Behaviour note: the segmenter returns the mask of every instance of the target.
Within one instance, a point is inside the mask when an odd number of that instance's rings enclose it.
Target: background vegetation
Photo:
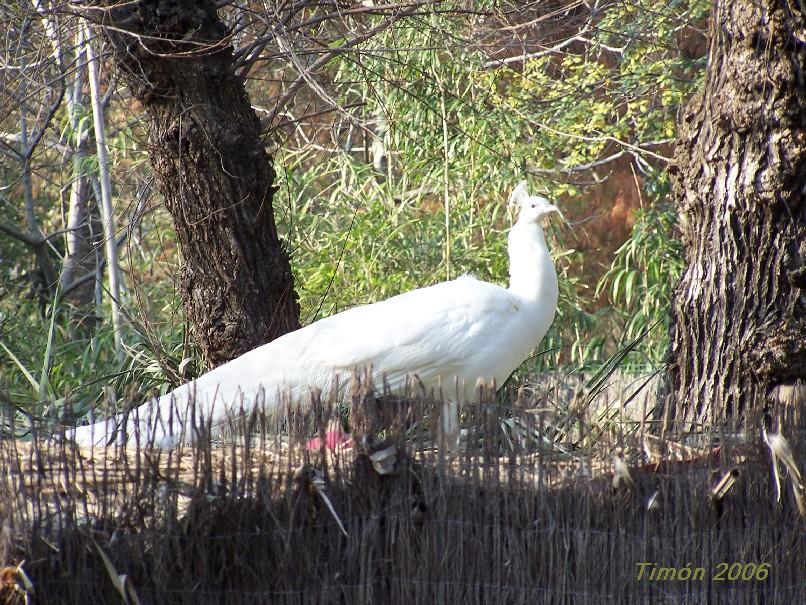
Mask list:
[[[553,225],[549,234],[562,284],[558,316],[538,355],[527,363],[524,372],[593,367],[657,322],[627,362],[643,369],[661,364],[666,348],[665,319],[671,292],[682,265],[666,170],[676,132],[675,120],[681,105],[698,86],[703,75],[705,0],[627,0],[611,2],[520,3],[515,8],[475,3],[477,10],[429,11],[405,20],[329,63],[313,85],[303,88],[266,133],[266,144],[274,154],[279,189],[274,202],[278,226],[290,247],[304,324],[339,311],[468,272],[503,285],[507,280],[506,233],[512,218],[504,203],[515,183],[524,178],[563,208],[571,226]],[[121,267],[124,275],[122,352],[116,352],[106,304],[108,282],[98,282],[92,308],[77,310],[45,287],[35,252],[10,231],[30,227],[24,208],[26,163],[14,151],[22,121],[42,119],[30,82],[5,76],[0,203],[0,250],[0,399],[23,415],[62,415],[67,401],[79,412],[96,403],[112,404],[125,394],[140,397],[151,389],[166,390],[201,371],[176,288],[179,253],[168,217],[152,189],[140,112],[107,71],[101,80],[108,95],[106,116]],[[61,106],[28,163],[36,222],[48,238],[45,254],[57,260],[64,254],[65,195],[78,169],[92,176],[99,168],[92,144],[77,169],[69,145],[92,117],[84,105],[77,121]],[[247,87],[260,116],[301,67],[277,60],[253,68]],[[34,18],[7,8],[7,18],[31,29],[6,51],[5,65],[30,65],[46,56]],[[234,24],[236,9],[223,9]]]

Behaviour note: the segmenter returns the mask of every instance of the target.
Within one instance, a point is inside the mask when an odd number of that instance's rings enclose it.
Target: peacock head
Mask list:
[[[526,181],[522,181],[513,191],[509,198],[508,205],[519,207],[519,213],[518,222],[535,223],[540,224],[543,219],[553,213],[558,213],[562,218],[562,214],[559,209],[545,198],[537,195],[529,196]]]

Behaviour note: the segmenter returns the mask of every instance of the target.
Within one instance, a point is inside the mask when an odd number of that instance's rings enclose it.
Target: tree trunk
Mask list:
[[[801,4],[779,0],[717,0],[710,25],[710,52],[704,91],[691,101],[683,117],[673,177],[688,265],[675,292],[672,308],[670,367],[674,400],[669,412],[689,425],[716,424],[735,414],[746,416],[777,404],[791,386],[806,378],[806,109],[806,19]]]
[[[100,211],[103,223],[104,244],[109,290],[109,299],[115,349],[119,359],[123,356],[122,296],[123,289],[121,281],[116,242],[116,232],[112,199],[110,168],[107,151],[105,111],[100,92],[100,75],[99,62],[93,47],[94,43],[88,25],[86,25],[83,39],[85,47],[91,96],[91,103],[98,164],[98,176],[101,195],[99,201]]]
[[[79,173],[81,169],[78,165],[84,155],[76,150],[73,163],[74,177],[71,186],[67,212],[67,229],[65,251],[62,261],[60,283],[63,299],[78,308],[85,310],[94,301],[94,280],[86,279],[87,275],[96,271],[90,223],[91,219],[90,189],[87,177]],[[82,285],[76,285],[79,280]]]
[[[146,0],[122,4],[102,26],[115,48],[115,58],[131,91],[152,117],[149,134],[151,159],[158,185],[174,221],[184,262],[181,280],[183,302],[208,365],[215,366],[299,327],[299,311],[289,259],[276,232],[272,207],[274,172],[259,137],[259,120],[251,108],[242,80],[236,77],[227,29],[217,16],[214,2],[183,0]]]

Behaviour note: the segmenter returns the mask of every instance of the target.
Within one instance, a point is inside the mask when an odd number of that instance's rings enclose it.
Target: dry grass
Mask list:
[[[3,521],[0,562],[16,570],[20,563],[35,592],[25,589],[21,574],[8,572],[0,589],[0,603],[115,603],[374,603],[796,603],[806,597],[806,524],[798,515],[786,477],[781,503],[773,501],[768,453],[758,438],[730,439],[731,430],[699,435],[696,446],[668,426],[663,438],[652,436],[646,419],[610,419],[605,425],[593,423],[589,412],[573,412],[524,396],[503,409],[487,393],[463,414],[464,438],[452,453],[434,435],[440,404],[429,398],[377,399],[354,391],[349,415],[353,442],[334,451],[306,449],[307,439],[324,431],[340,408],[322,404],[309,413],[288,410],[276,416],[241,415],[227,431],[252,437],[203,439],[193,446],[163,453],[144,447],[87,451],[59,439],[0,442],[0,517]],[[666,567],[703,567],[707,576],[701,580],[636,580],[642,561]],[[767,580],[714,581],[720,563],[770,564]],[[804,460],[803,432],[788,429],[796,460]],[[379,475],[383,457],[394,463],[390,474]]]

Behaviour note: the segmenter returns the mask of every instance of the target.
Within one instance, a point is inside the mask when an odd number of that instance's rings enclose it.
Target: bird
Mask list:
[[[303,402],[315,388],[325,395],[340,384],[337,378],[370,367],[376,384],[385,384],[393,394],[403,392],[413,375],[424,388],[437,391],[444,386],[444,432],[453,435],[457,432],[459,402],[472,401],[479,377],[501,386],[543,339],[554,319],[558,301],[558,275],[543,232],[544,220],[561,211],[545,197],[530,194],[525,180],[513,189],[507,204],[518,208],[518,216],[508,235],[509,287],[486,282],[469,275],[403,293],[379,302],[358,306],[319,320],[250,351],[157,398],[153,398],[131,412],[75,428],[70,436],[80,445],[97,447],[132,441],[135,430],[141,443],[164,449],[174,448],[180,441],[197,438],[189,406],[194,403],[197,423],[200,416],[215,426],[223,424],[237,405],[241,413],[262,404],[268,408],[279,392],[296,402]]]

